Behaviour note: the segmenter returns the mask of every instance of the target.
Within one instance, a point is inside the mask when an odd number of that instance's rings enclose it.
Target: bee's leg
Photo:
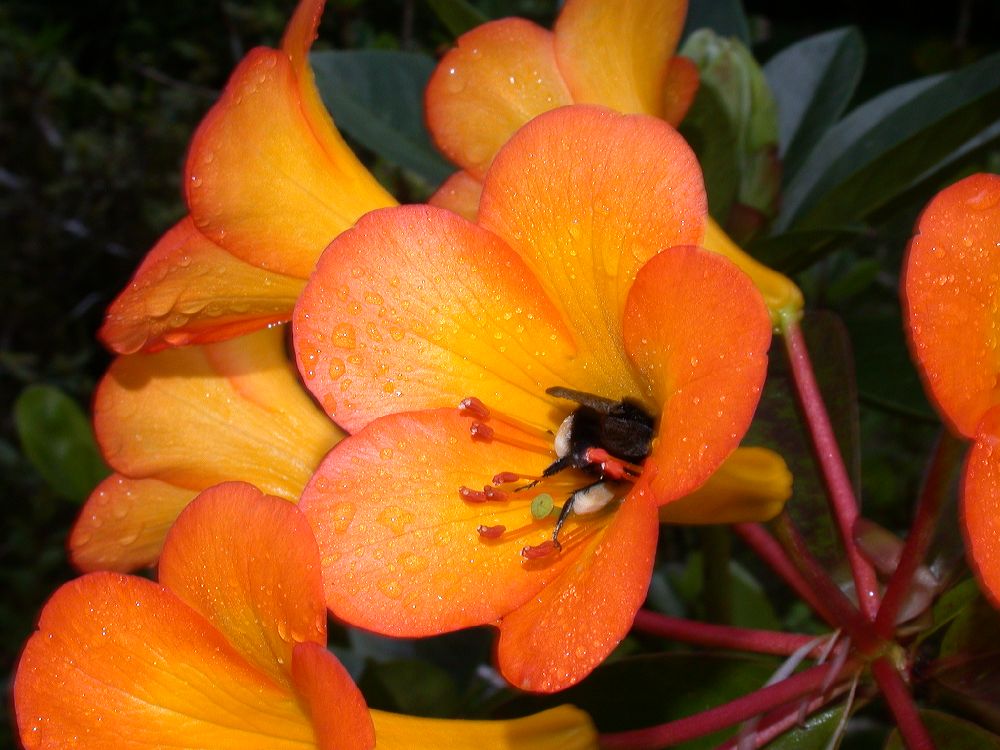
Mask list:
[[[540,477],[522,486],[515,489],[515,492],[532,488],[544,479],[554,475],[568,468],[572,465],[572,456],[565,456],[556,460],[545,469]]]
[[[561,509],[554,528],[552,540],[557,549],[561,549],[561,545],[558,540],[558,536],[563,525],[570,514],[578,498],[586,496],[588,492],[604,482],[603,478],[596,481],[577,490],[571,494]]]

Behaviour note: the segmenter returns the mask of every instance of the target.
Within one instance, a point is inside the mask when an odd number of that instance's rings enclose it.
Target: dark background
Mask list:
[[[11,412],[16,396],[30,383],[54,384],[86,407],[94,385],[111,360],[93,338],[104,310],[158,236],[185,212],[178,187],[187,140],[239,59],[255,44],[276,44],[294,3],[284,0],[231,1],[179,0],[163,3],[138,0],[2,0],[0,4],[0,381],[0,484],[4,515],[0,526],[0,688],[5,711],[9,708],[9,675],[42,604],[59,583],[74,574],[65,560],[64,539],[79,507],[53,494],[21,452]],[[849,23],[860,27],[867,44],[869,63],[855,99],[860,102],[891,85],[969,62],[996,48],[1000,6],[996,0],[964,0],[923,4],[872,0],[818,4],[791,0],[746,0],[756,52],[761,62],[794,40]],[[448,47],[452,37],[424,2],[330,0],[317,48],[399,47],[435,53]],[[555,2],[486,0],[476,4],[493,17],[517,13],[548,24],[556,12]],[[1,729],[0,747],[16,746],[8,730]]]

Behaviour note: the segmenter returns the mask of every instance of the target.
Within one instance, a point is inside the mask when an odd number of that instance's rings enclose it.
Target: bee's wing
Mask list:
[[[546,393],[555,397],[572,401],[584,406],[588,407],[602,414],[608,414],[616,406],[620,403],[600,396],[567,388],[555,386],[546,389]]]

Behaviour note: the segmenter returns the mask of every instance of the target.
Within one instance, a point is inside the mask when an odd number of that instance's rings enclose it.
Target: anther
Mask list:
[[[534,477],[530,477],[513,472],[502,472],[495,475],[492,479],[492,484],[496,486],[513,483],[523,479],[534,479]]]
[[[499,501],[507,500],[507,493],[492,486],[486,485],[483,490],[483,493],[488,500]]]
[[[524,547],[521,552],[522,557],[529,560],[540,559],[548,556],[560,550],[562,546],[556,541],[552,540],[548,540],[538,545]]]
[[[491,440],[494,434],[494,430],[483,422],[475,421],[470,426],[470,433],[473,438],[485,441]]]
[[[496,539],[503,535],[506,530],[505,525],[493,525],[495,526],[480,525],[477,529],[478,534],[483,538],[488,539]]]
[[[490,499],[485,492],[474,490],[465,486],[459,488],[458,493],[463,500],[474,503],[481,503],[486,502]]]
[[[460,402],[458,407],[460,411],[466,412],[480,420],[484,420],[490,418],[490,411],[477,397],[467,397]]]

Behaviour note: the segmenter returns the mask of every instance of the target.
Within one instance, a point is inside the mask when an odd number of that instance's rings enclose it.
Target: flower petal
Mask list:
[[[557,60],[575,102],[601,104],[625,113],[645,113],[661,117],[664,110],[664,90],[668,67],[682,31],[687,8],[687,0],[621,0],[612,4],[601,0],[567,0],[559,16],[554,29]]]
[[[121,473],[134,478],[154,478],[196,491],[220,482],[237,479],[251,482],[266,492],[294,501],[321,458],[342,434],[318,410],[299,383],[284,351],[283,330],[275,328],[213,345],[118,357],[100,384],[95,399],[95,431],[108,462]]]
[[[517,719],[496,721],[448,720],[407,716],[375,710],[371,712],[379,742],[379,750],[438,750],[443,747],[452,750],[586,750],[597,750],[597,732],[588,715],[574,706],[563,705],[539,713]]]
[[[502,404],[506,411],[545,425],[550,409],[544,388],[562,383],[562,374],[570,368],[573,352],[567,331],[524,263],[493,235],[447,211],[424,206],[405,206],[369,214],[353,229],[339,236],[322,258],[294,313],[295,348],[299,367],[310,390],[339,425],[352,432],[385,413],[456,405],[473,394],[488,404]]]
[[[215,342],[288,320],[295,302],[304,285],[303,280],[268,272],[241,261],[196,231],[190,218],[186,218],[166,233],[145,258],[128,286],[111,305],[99,335],[108,347],[119,354],[130,354],[142,350],[152,352],[168,347]]]
[[[328,115],[318,117],[312,81],[302,82],[286,52],[260,48],[251,51],[235,70],[222,95],[200,125],[192,141],[185,172],[187,200],[195,226],[210,239],[249,264],[305,280],[321,252],[332,239],[368,210],[396,204],[360,163],[334,129]]]
[[[961,513],[970,563],[990,600],[995,604],[1000,603],[1000,409],[992,408],[982,421],[966,462],[963,481]]]
[[[572,330],[579,355],[575,366],[581,377],[571,387],[613,398],[642,392],[621,346],[621,318],[628,289],[643,263],[664,248],[701,241],[707,208],[700,169],[692,151],[677,132],[658,119],[642,116],[625,116],[595,107],[573,106],[543,114],[521,129],[498,155],[486,179],[479,211],[479,223],[505,240],[528,264]]]
[[[309,519],[320,548],[327,603],[335,615],[354,625],[394,636],[419,637],[493,622],[531,597],[576,557],[572,550],[545,564],[529,564],[520,555],[522,547],[539,544],[552,536],[552,521],[534,521],[528,507],[531,497],[518,494],[502,502],[470,503],[460,498],[459,487],[484,487],[500,470],[536,475],[554,458],[546,450],[528,451],[497,440],[483,442],[470,438],[470,420],[453,408],[393,415],[377,420],[340,443],[326,458],[303,493],[300,507]],[[496,541],[479,537],[478,527],[504,525],[508,531]],[[496,423],[498,435],[520,434]]]
[[[501,624],[497,655],[500,671],[507,680],[521,689],[542,692],[553,692],[567,688],[587,675],[610,654],[630,629],[635,615],[645,598],[651,576],[658,531],[657,513],[650,494],[642,485],[637,485],[624,500],[602,533],[594,535],[572,565],[528,602],[506,617]]]
[[[736,449],[701,487],[692,493],[660,507],[660,522],[680,524],[729,524],[770,520],[780,513],[792,493],[792,475],[782,457],[767,449],[755,447],[742,447]]]
[[[286,500],[264,495],[252,485],[232,481],[205,490],[177,519],[165,541],[159,567],[159,580],[186,604],[209,620],[251,664],[280,684],[291,687],[292,651],[294,644],[309,641],[326,646],[326,613],[317,547],[305,516]]]
[[[120,474],[113,474],[98,485],[85,503],[73,528],[68,544],[73,564],[83,571],[114,570],[123,572],[151,566],[159,556],[165,535],[179,514],[196,495],[195,491],[154,479],[131,479]]]
[[[1000,175],[978,174],[967,178],[940,192],[927,206],[917,222],[916,233],[908,248],[903,287],[903,301],[912,354],[919,364],[926,389],[947,422],[961,435],[975,437],[978,423],[990,408],[1000,402],[1000,297],[997,293],[1000,269]]]
[[[293,649],[292,674],[298,694],[304,701],[311,715],[318,738],[318,750],[368,750],[376,745],[376,735],[372,716],[369,712],[363,697],[347,671],[335,657],[321,645],[311,642],[297,643]],[[391,747],[379,736],[379,748]]]
[[[461,216],[471,222],[476,222],[482,189],[482,183],[468,172],[458,171],[448,178],[428,200],[429,205],[447,209]]]
[[[659,504],[682,497],[700,486],[736,448],[750,424],[765,379],[771,328],[768,312],[758,291],[747,276],[723,257],[695,247],[676,247],[655,257],[641,269],[630,292],[623,323],[626,351],[651,388],[653,401],[664,405],[650,460],[657,470],[651,486]]]
[[[536,116],[553,108],[573,103],[557,65],[552,33],[532,23],[518,18],[508,18],[481,25],[458,38],[457,45],[442,58],[428,83],[426,105],[428,127],[441,151],[453,162],[481,178],[497,152],[516,130]]]
[[[691,59],[680,56],[673,56],[670,61],[667,70],[664,88],[664,100],[661,114],[662,118],[675,127],[681,123],[694,101],[700,82],[698,67]]]
[[[187,747],[263,750],[303,750],[316,743],[309,720],[295,698],[245,662],[229,643],[204,619],[163,587],[144,579],[109,573],[94,573],[60,587],[43,610],[37,631],[29,640],[20,661],[13,689],[20,736],[27,749],[77,747],[125,750],[144,750],[176,746],[180,736]]]

